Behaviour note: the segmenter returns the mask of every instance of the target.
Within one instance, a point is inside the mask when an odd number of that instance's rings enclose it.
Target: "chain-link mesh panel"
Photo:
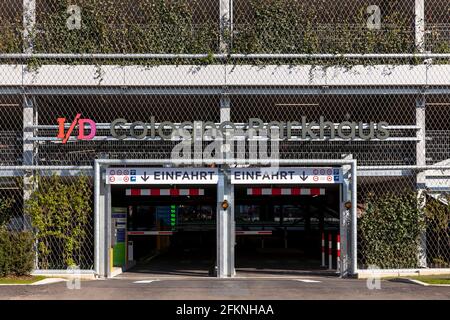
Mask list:
[[[23,126],[22,100],[20,96],[14,95],[0,95],[0,106],[1,110],[0,115],[0,146],[1,150],[0,155],[0,166],[5,165],[17,165],[22,163],[22,152]]]
[[[218,47],[219,19],[218,1],[197,0],[193,1],[184,0],[180,1],[152,0],[125,0],[113,1],[109,0],[83,1],[37,0],[36,24],[37,32],[35,43],[36,52],[69,53],[179,53],[201,53],[216,52]]]
[[[309,136],[302,139],[301,130],[293,130],[292,134],[297,137],[280,143],[280,157],[285,158],[324,159],[340,159],[346,154],[351,154],[362,165],[410,165],[415,163],[415,141],[407,140],[415,137],[415,129],[401,128],[401,126],[415,125],[415,103],[414,96],[381,96],[373,95],[367,96],[349,95],[342,96],[324,95],[260,95],[256,96],[237,96],[232,98],[232,122],[247,122],[252,118],[258,118],[267,123],[272,121],[291,122],[297,121],[300,127],[303,118],[307,124],[319,124],[321,116],[327,123],[338,124],[347,121],[366,124],[372,122],[385,122],[399,129],[390,130],[390,138],[386,141],[338,141],[330,136],[330,130],[327,130],[325,138],[320,141],[311,141]],[[319,135],[320,129],[314,129],[314,134]],[[364,130],[364,134],[368,134],[368,130]],[[393,148],[397,152],[392,152]]]
[[[14,53],[21,52],[23,47],[22,34],[22,16],[23,14],[22,1],[14,0],[3,0],[0,6],[0,53]]]
[[[426,49],[433,52],[440,53],[446,53],[450,52],[450,3],[445,0],[427,0],[425,3],[426,41]]]
[[[234,28],[233,51],[241,53],[359,53],[377,53],[410,52],[414,51],[414,1],[407,0],[391,1],[370,1],[350,0],[333,2],[327,1],[269,0],[236,0],[234,4]]]
[[[437,194],[430,191],[423,194],[416,192],[416,177],[412,175],[408,177],[359,177],[358,192],[358,267],[362,269],[370,268],[395,269],[424,267],[433,268],[448,268],[450,264],[449,243],[450,239],[449,228],[450,208],[447,195]],[[448,179],[441,178],[444,182],[448,183]]]
[[[39,145],[38,163],[49,165],[88,165],[92,164],[93,159],[100,158],[121,159],[125,158],[138,159],[170,159],[173,147],[179,142],[160,138],[158,133],[152,138],[150,129],[144,139],[132,138],[129,126],[123,129],[117,129],[117,135],[127,135],[128,139],[120,141],[111,136],[111,123],[117,119],[124,119],[128,124],[138,122],[146,123],[150,126],[152,122],[156,124],[164,122],[181,123],[185,121],[209,121],[215,123],[219,123],[219,98],[215,96],[195,96],[165,95],[161,96],[143,95],[103,96],[40,96],[36,99],[40,113],[39,122],[43,125],[53,126],[52,129],[39,130],[39,135],[43,137],[56,137],[58,128],[55,124],[56,118],[66,118],[68,126],[78,113],[79,114],[96,122],[98,128],[95,141],[70,141],[63,145],[59,140],[43,142]],[[78,128],[72,133],[74,137],[78,135]],[[140,134],[144,131],[137,128],[136,133]],[[170,134],[167,130],[165,134]]]
[[[358,206],[361,229],[382,222],[379,235],[359,230],[359,266],[364,269],[375,263],[382,268],[449,267],[448,202],[445,197],[450,187],[447,171],[434,171],[432,165],[450,165],[450,131],[449,56],[428,59],[410,54],[420,52],[449,53],[449,1],[425,0],[425,21],[416,21],[422,15],[413,0],[339,1],[259,0],[234,0],[233,6],[221,10],[219,1],[125,0],[70,1],[35,0],[36,7],[23,7],[23,1],[5,0],[0,5],[0,53],[75,54],[70,56],[53,55],[28,57],[4,55],[0,57],[0,166],[23,165],[92,165],[94,159],[168,159],[177,142],[147,135],[141,139],[131,137],[121,140],[111,136],[111,123],[120,117],[127,121],[116,133],[129,135],[132,122],[160,122],[209,121],[217,123],[228,119],[228,110],[232,122],[246,124],[252,117],[264,121],[301,122],[292,131],[293,138],[280,141],[278,157],[286,159],[339,159],[352,156],[361,168],[358,178]],[[10,229],[30,228],[30,222],[24,218],[24,199],[32,199],[33,192],[57,193],[53,186],[72,193],[80,182],[80,176],[68,176],[58,171],[26,171],[18,167],[14,170],[3,170],[0,193]],[[93,264],[92,215],[80,222],[84,227],[79,234],[72,234],[79,246],[76,251],[67,252],[62,235],[46,235],[38,240],[39,259],[37,267],[45,269],[65,268],[72,263],[91,270]],[[321,116],[328,123],[356,122],[367,135],[369,123],[387,122],[390,135],[388,139],[332,139],[330,128],[324,129],[324,138],[316,139],[303,138],[301,132],[302,120],[319,123]],[[91,140],[81,140],[78,117],[95,122],[96,131]],[[429,165],[427,170],[396,168],[400,166]],[[74,229],[69,220],[59,231]],[[55,172],[62,177],[57,183],[49,176]],[[391,221],[402,221],[408,221],[391,229]],[[412,203],[421,204],[418,217]],[[271,54],[307,54],[298,57]],[[65,213],[78,209],[68,204]],[[90,179],[86,194],[93,192]],[[379,255],[386,257],[386,263],[380,263]],[[420,230],[413,228],[411,221],[420,226]],[[23,34],[29,35],[24,47]],[[418,201],[410,202],[413,192]],[[62,130],[59,121],[65,117]],[[61,132],[68,138],[64,144]],[[247,146],[244,157],[250,157]],[[375,251],[378,245],[386,251]],[[355,54],[344,57],[338,54]]]
[[[0,170],[1,175],[0,182],[0,223],[10,231],[33,230],[38,258],[36,265],[36,269],[65,269],[72,265],[76,265],[83,269],[89,270],[93,269],[94,259],[94,244],[93,183],[92,178],[87,175],[92,172],[76,170],[70,172],[66,170],[23,170],[19,168],[12,170]],[[7,176],[14,172],[15,176]]]
[[[426,108],[426,135],[427,139],[426,144],[426,160],[428,164],[434,164],[442,162],[448,163],[448,159],[450,159],[450,96],[441,95],[439,96],[433,96],[427,99]]]

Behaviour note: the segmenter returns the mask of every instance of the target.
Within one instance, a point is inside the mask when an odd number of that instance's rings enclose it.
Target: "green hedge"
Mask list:
[[[86,261],[90,261],[91,248],[89,246],[92,220],[93,216],[92,189],[89,176],[80,176],[73,180],[67,180],[57,175],[49,177],[35,177],[38,187],[26,202],[25,213],[31,217],[32,224],[36,231],[37,247],[39,258],[39,267],[43,269],[61,269],[76,265],[82,268],[90,268]]]
[[[27,275],[33,270],[34,264],[35,252],[33,247],[34,243],[34,239],[31,232],[23,231],[10,231],[3,227],[0,227],[0,277],[8,276],[12,275],[16,276]]]
[[[122,0],[52,0],[47,2],[49,7],[38,7],[35,37],[35,52],[45,53],[219,53],[219,15],[215,6],[209,7],[204,0],[142,0],[138,1]],[[414,25],[412,8],[402,6],[400,1],[382,2],[382,30],[369,30],[366,26],[368,15],[366,11],[366,2],[345,9],[334,13],[335,7],[327,1],[316,2],[312,5],[306,1],[292,0],[248,0],[244,10],[235,7],[235,22],[231,52],[236,53],[411,53],[416,52],[414,41]],[[21,32],[22,24],[20,20],[16,22],[0,22],[0,52],[22,52]],[[427,47],[438,53],[449,53],[450,48],[444,32],[430,30],[432,34],[427,35]],[[80,6],[82,11],[82,20],[81,29],[69,30],[66,24],[69,16],[67,7],[74,4]],[[134,61],[120,62],[122,63],[145,64],[192,63],[192,60],[146,61]],[[269,60],[273,63],[310,64],[309,60],[301,61]],[[364,62],[358,61],[347,61],[338,63],[358,64]],[[382,63],[406,63],[398,60],[391,60]],[[201,63],[217,63],[209,58]],[[325,64],[329,61],[314,61],[314,64]],[[448,59],[434,61],[438,63],[448,63]],[[119,63],[116,61],[103,61],[97,63]],[[230,63],[241,63],[239,60]]]
[[[366,209],[362,215],[358,220],[360,248],[359,253],[364,266],[374,265],[380,268],[414,268],[418,267],[418,256],[420,240],[420,235],[425,227],[424,215],[418,207],[417,193],[413,192],[408,192],[401,194],[387,194],[377,197],[373,197],[369,198],[366,205]]]
[[[349,13],[343,15],[330,13],[329,4],[317,2],[313,7],[308,3],[295,0],[249,0],[249,7],[251,7],[251,15],[246,24],[235,26],[238,31],[234,38],[233,51],[237,53],[405,53],[414,51],[414,30],[411,24],[411,18],[392,8],[387,4],[383,11],[387,13],[382,16],[381,30],[371,30],[366,27],[368,15],[366,11],[366,6],[361,5],[355,11],[356,15]]]
[[[195,10],[198,6],[197,0],[181,0],[177,1],[157,0],[145,0],[135,1],[130,9],[130,0],[83,0],[77,1],[61,0],[53,3],[51,9],[43,10],[38,13],[37,18],[39,31],[36,35],[35,48],[36,52],[53,53],[206,53],[218,51],[218,21],[207,16],[204,10]],[[78,5],[81,9],[81,28],[71,30],[67,28],[66,23],[69,16],[67,9],[70,4]]]

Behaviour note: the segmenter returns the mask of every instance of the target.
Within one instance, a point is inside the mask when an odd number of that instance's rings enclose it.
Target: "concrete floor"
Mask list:
[[[320,267],[320,261],[304,257],[295,250],[282,251],[258,250],[252,251],[247,251],[237,255],[235,260],[237,276],[256,277],[267,277],[315,275],[327,275],[336,276],[335,270],[328,270]],[[151,278],[164,278],[176,276],[197,277],[208,277],[208,271],[213,268],[215,261],[215,256],[206,254],[204,250],[193,250],[191,251],[165,252],[140,261],[123,276],[129,278],[138,278],[144,276]]]

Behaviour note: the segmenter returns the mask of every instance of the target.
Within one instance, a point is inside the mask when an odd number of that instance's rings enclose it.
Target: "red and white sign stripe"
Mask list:
[[[172,231],[129,231],[128,230],[127,235],[173,235],[174,232]]]
[[[325,237],[324,232],[322,232],[321,243],[321,248],[322,262],[321,266],[323,267],[327,266],[325,264]]]
[[[331,233],[329,233],[328,238],[328,249],[329,261],[329,265],[328,269],[331,270],[332,270],[332,237]]]
[[[272,231],[244,231],[238,230],[234,232],[236,233],[234,234],[239,235],[272,235]]]
[[[336,238],[337,254],[336,261],[337,259],[337,271],[339,274],[340,270],[340,257],[341,253],[340,246],[340,234],[337,234]]]
[[[130,189],[126,189],[126,195],[129,196],[204,196],[204,189],[193,188],[187,189],[161,189],[157,188],[153,189],[143,189],[134,188]]]
[[[312,196],[325,195],[325,188],[247,188],[247,195],[259,196],[260,195],[301,195]]]

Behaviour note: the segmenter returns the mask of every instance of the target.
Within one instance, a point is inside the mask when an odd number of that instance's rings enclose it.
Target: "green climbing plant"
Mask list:
[[[35,178],[38,187],[32,194],[30,198],[26,203],[25,210],[27,214],[31,217],[37,240],[37,248],[39,252],[40,264],[42,268],[66,267],[79,264],[83,257],[83,247],[87,239],[89,226],[93,211],[92,206],[92,191],[89,178],[85,176],[81,176],[69,182],[64,180],[58,176]],[[64,265],[55,266],[54,256],[62,256]]]
[[[425,229],[425,219],[423,213],[418,204],[418,196],[416,192],[405,192],[400,194],[386,194],[379,196],[372,196],[367,199],[366,208],[363,214],[358,220],[358,234],[360,238],[360,252],[364,265],[368,266],[372,265],[382,268],[413,268],[418,267],[418,258],[421,232]]]
[[[450,261],[448,256],[448,252],[450,244],[450,195],[440,195],[435,199],[430,196],[424,209],[427,225],[427,238],[434,242],[433,245],[433,250],[430,250],[429,259],[431,263],[430,267],[450,267]]]
[[[205,6],[204,0],[54,0],[46,2],[48,7],[42,6],[38,8],[34,33],[34,51],[39,53],[193,53],[211,54],[219,52],[220,29],[217,8]],[[289,0],[248,0],[243,9],[235,8],[234,32],[225,34],[223,38],[229,43],[232,53],[416,53],[414,37],[414,18],[412,13],[402,6],[400,1],[384,1],[381,29],[367,29],[367,1],[352,9],[352,13],[334,12],[339,7],[327,1],[315,1],[313,6],[309,1]],[[22,25],[21,20],[0,25],[0,52],[22,52],[21,31]],[[163,60],[119,60],[88,61],[93,64],[140,64],[147,65],[196,63],[200,64],[223,63],[223,61],[208,58],[196,61],[179,59]],[[434,30],[427,38],[434,43],[432,50],[438,53],[450,53],[450,47],[443,33]],[[336,64],[350,65],[375,63],[379,60],[313,60],[317,65]],[[69,28],[70,15],[68,7],[75,4],[82,10],[79,28]],[[311,64],[310,60],[271,60],[270,64]],[[62,63],[59,59],[32,63]],[[64,63],[77,64],[87,62],[79,60],[68,61]],[[399,60],[382,60],[386,64],[390,63],[397,64]],[[436,63],[448,63],[448,59],[440,59]],[[267,64],[267,61],[253,61],[258,64]],[[237,59],[231,63],[243,63]],[[412,64],[418,61],[407,61]]]
[[[205,53],[217,51],[218,41],[218,33],[217,22],[211,19],[201,10],[194,11],[197,5],[197,0],[190,1],[144,0],[134,2],[131,9],[129,0],[82,0],[78,1],[62,0],[55,3],[55,9],[41,12],[38,17],[38,27],[39,31],[36,35],[35,48],[36,52],[69,53]],[[69,5],[78,5],[81,9],[81,19],[80,28],[67,28],[68,13],[66,12]]]
[[[15,202],[13,198],[9,197],[2,197],[4,198],[0,198],[0,226],[5,226],[11,219],[13,215],[13,210],[12,210],[14,203]]]

